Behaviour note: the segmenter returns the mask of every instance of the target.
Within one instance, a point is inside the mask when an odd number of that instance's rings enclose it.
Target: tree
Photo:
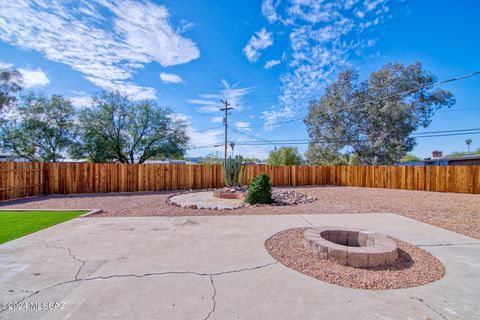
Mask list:
[[[435,111],[444,106],[450,107],[456,101],[451,93],[442,89],[434,88],[435,76],[423,69],[420,63],[405,66],[397,63],[384,65],[379,71],[372,73],[366,81],[359,82],[357,71],[349,70],[340,73],[336,81],[326,88],[324,95],[319,100],[310,102],[308,115],[304,119],[311,142],[308,154],[316,154],[315,149],[328,150],[330,154],[334,154],[347,147],[365,164],[391,164],[397,162],[408,152],[412,150],[417,141],[409,135],[420,126],[427,127]]]
[[[470,154],[470,145],[472,144],[472,140],[470,139],[466,139],[465,142],[467,144],[468,154]]]
[[[400,162],[419,162],[423,160],[420,158],[410,153],[408,153],[402,158],[401,158]]]
[[[206,164],[219,164],[223,161],[222,160],[219,156],[218,151],[215,153],[211,153],[204,156],[199,159],[199,163]]]
[[[42,94],[38,94],[30,93],[22,98],[17,111],[16,120],[9,121],[3,129],[3,135],[4,139],[2,147],[7,151],[12,152],[17,156],[28,159],[30,161],[37,161],[56,162],[62,158],[66,149],[71,145],[75,116],[75,112],[70,101],[59,95],[54,95],[50,98]]]
[[[317,144],[315,145],[310,145],[306,153],[306,158],[309,164],[316,165],[348,165],[348,161],[344,155],[337,149],[324,144]]]
[[[271,151],[270,152],[267,160],[267,164],[270,165],[279,165],[283,164],[281,162],[280,153],[276,147],[273,147],[275,148]]]
[[[93,97],[93,107],[80,111],[78,133],[79,139],[76,143],[75,151],[71,153],[76,157],[86,157],[93,161],[110,161],[114,159],[122,163],[143,163],[150,158],[154,157],[162,159],[183,155],[186,150],[188,139],[186,132],[187,127],[185,122],[176,118],[170,110],[159,106],[154,101],[148,100],[136,102],[117,92],[110,92],[104,91]]]
[[[22,76],[19,71],[15,70],[4,69],[0,69],[0,113],[17,101],[16,93],[22,90]]]
[[[298,150],[298,148],[294,147],[283,147],[277,148],[275,147],[271,152],[270,150],[269,156],[267,162],[270,165],[297,165],[301,163],[302,158]]]
[[[468,153],[464,151],[454,151],[448,154],[447,157],[451,158],[452,157],[461,157],[471,155],[480,155],[480,148],[477,149],[471,153],[470,152]]]

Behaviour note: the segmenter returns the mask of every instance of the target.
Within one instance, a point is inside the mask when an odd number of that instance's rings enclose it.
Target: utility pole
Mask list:
[[[224,157],[225,161],[227,159],[228,143],[228,135],[227,131],[228,125],[228,114],[229,110],[233,110],[235,108],[230,107],[230,103],[227,102],[229,101],[221,100],[221,103],[225,106],[219,110],[222,111],[224,111],[224,119],[223,117],[224,125]]]

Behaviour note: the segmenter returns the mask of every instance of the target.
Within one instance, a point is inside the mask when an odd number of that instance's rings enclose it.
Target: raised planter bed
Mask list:
[[[226,199],[235,199],[244,200],[246,195],[246,190],[244,189],[227,188],[224,188],[220,189],[214,189],[213,192],[213,196],[217,198]]]

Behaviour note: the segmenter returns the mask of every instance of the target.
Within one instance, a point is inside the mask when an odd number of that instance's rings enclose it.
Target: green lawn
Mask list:
[[[13,210],[11,211],[0,211],[0,244],[46,228],[51,226],[74,218],[89,211],[31,211]]]

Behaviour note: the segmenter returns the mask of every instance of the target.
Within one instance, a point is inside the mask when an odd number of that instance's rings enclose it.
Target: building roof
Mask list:
[[[423,160],[426,162],[430,162],[449,161],[456,161],[475,160],[480,160],[480,155],[467,155],[469,156],[453,157],[449,157],[433,158],[427,158]]]

